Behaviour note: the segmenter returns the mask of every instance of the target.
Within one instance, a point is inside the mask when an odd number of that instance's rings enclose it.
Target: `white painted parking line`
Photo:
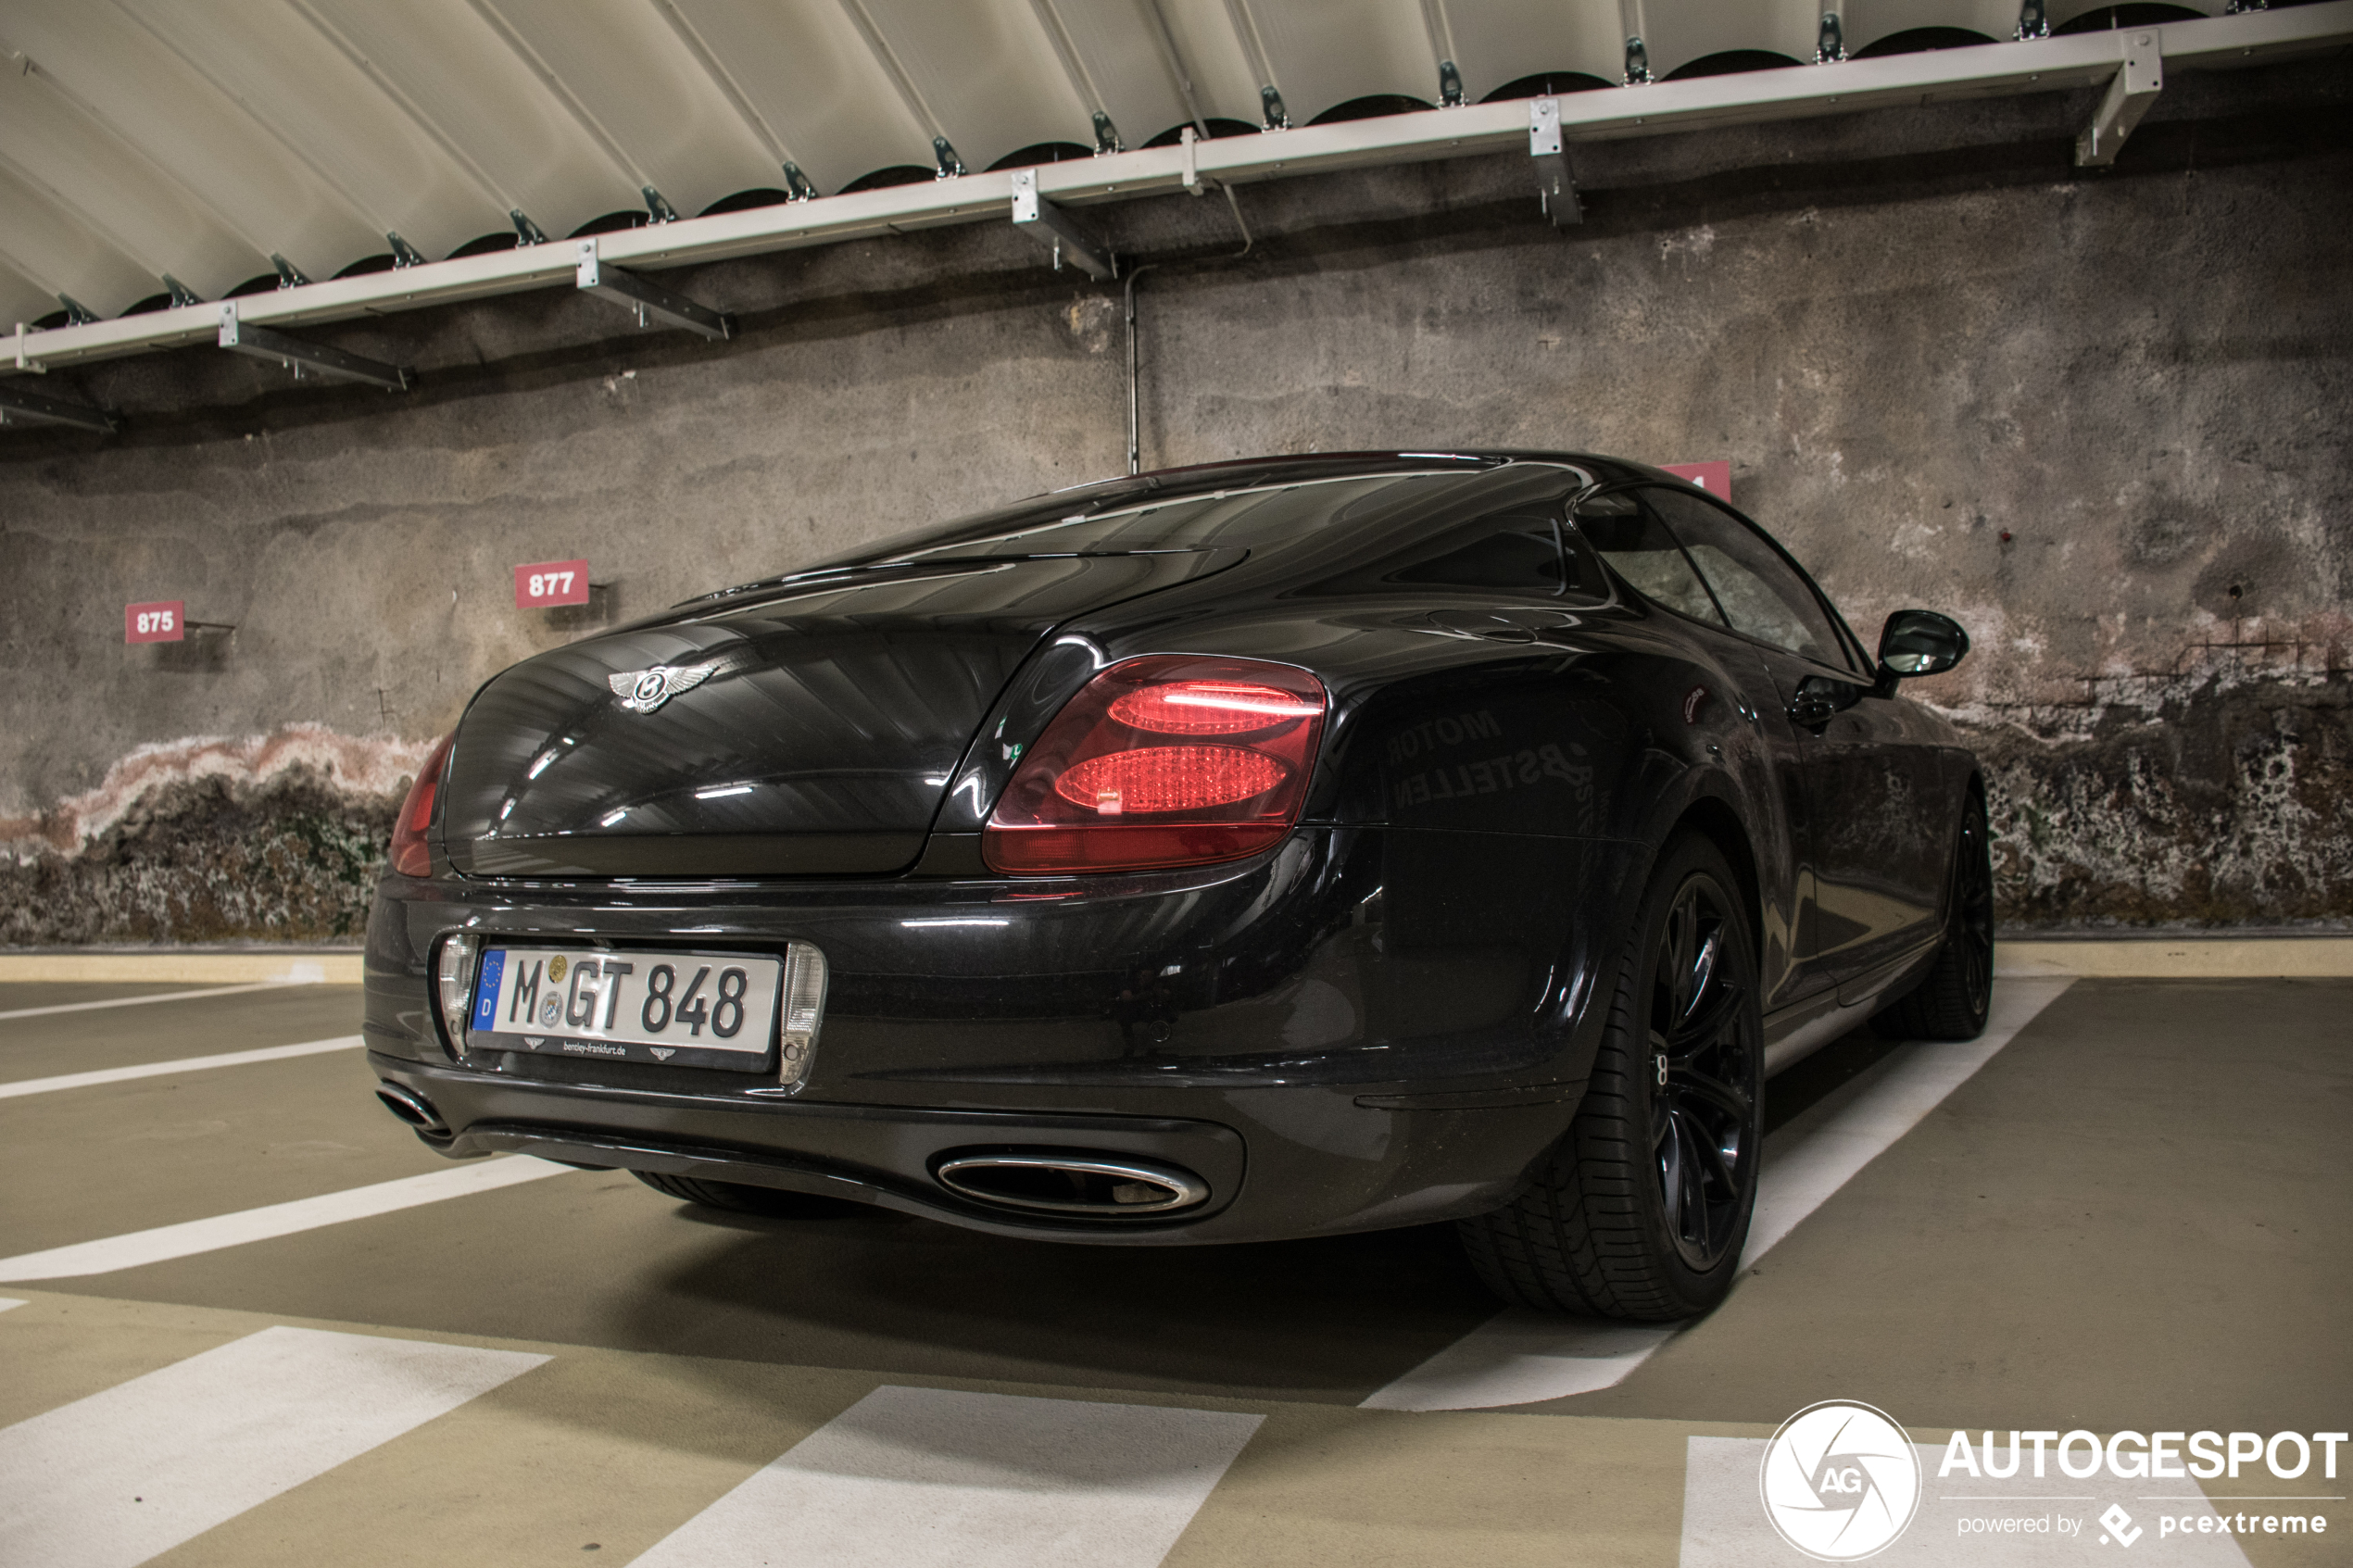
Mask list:
[[[0,1011],[0,1021],[163,1003],[284,988],[290,985],[318,984],[320,980],[305,977],[229,985]]]
[[[274,1326],[0,1431],[0,1562],[58,1568],[131,1568],[438,1416],[549,1360],[542,1355]]]
[[[228,1214],[0,1259],[0,1281],[18,1282],[106,1273],[314,1229],[570,1173],[575,1168],[521,1155],[501,1157],[423,1174]]]
[[[1996,980],[1986,1032],[1973,1042],[1917,1045],[1843,1109],[1792,1148],[1774,1147],[1760,1177],[1758,1198],[1742,1266],[1749,1266],[1994,1056],[2029,1022],[2073,983],[2072,977]],[[1417,1411],[1497,1408],[1567,1397],[1616,1386],[1680,1330],[1567,1318],[1515,1308],[1500,1314],[1364,1400],[1363,1407]]]
[[[1561,1314],[1511,1307],[1362,1401],[1363,1408],[1421,1411],[1498,1408],[1572,1396],[1616,1386],[1678,1331],[1678,1327],[1564,1318]]]
[[[0,1311],[6,1311],[27,1304],[25,1300],[20,1298],[0,1298]]]
[[[0,1099],[241,1065],[359,1048],[364,1042],[359,1035],[302,1043],[182,1059],[0,1084]]]
[[[870,1394],[635,1560],[637,1568],[1156,1568],[1264,1418],[1249,1414],[884,1386]]]
[[[1916,1443],[1921,1487],[1918,1511],[1901,1535],[1869,1562],[1899,1568],[1989,1568],[2068,1562],[2097,1562],[2116,1556],[2104,1516],[2112,1505],[2125,1512],[2116,1528],[2125,1533],[2133,1568],[2247,1568],[2248,1560],[2231,1536],[2198,1532],[2196,1519],[2218,1517],[2204,1495],[2145,1500],[2109,1482],[2066,1477],[2055,1470],[2038,1480],[2026,1466],[2017,1477],[1989,1481],[1960,1474],[1939,1478],[1946,1449]],[[1767,1439],[1688,1437],[1679,1568],[1757,1568],[1761,1564],[1804,1564],[1809,1560],[1783,1542],[1769,1522],[1761,1498],[1760,1474]],[[2160,1513],[2173,1517],[2171,1528],[2162,1525]],[[2004,1520],[2019,1520],[2019,1527],[2004,1529]]]
[[[1911,1047],[1902,1061],[1793,1148],[1773,1150],[1765,1167],[1742,1267],[1753,1264],[1855,1175],[1921,1122],[1932,1110],[1996,1055],[2025,1025],[2074,983],[2072,977],[1997,980],[1985,1032],[1975,1041],[1926,1044]]]

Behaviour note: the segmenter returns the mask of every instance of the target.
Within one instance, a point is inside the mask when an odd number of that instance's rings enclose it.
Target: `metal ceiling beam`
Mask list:
[[[392,391],[408,391],[409,371],[403,368],[380,362],[312,343],[241,320],[240,302],[233,299],[209,307],[219,310],[218,345],[222,349],[278,363],[293,371],[297,381],[308,375],[374,385]]]
[[[1537,172],[1540,199],[1544,213],[1556,229],[1583,222],[1583,213],[1562,137],[1559,99],[1550,96],[1529,100],[1529,153]]]
[[[0,427],[26,424],[56,424],[111,433],[117,427],[117,420],[100,409],[36,394],[13,379],[0,383]]]
[[[732,335],[732,318],[664,288],[603,259],[599,254],[599,238],[592,236],[576,241],[575,285],[581,291],[602,297],[634,311],[641,330],[658,322],[693,332],[711,340],[724,340]]]
[[[2161,36],[2158,29],[2130,29],[2113,35],[2120,43],[2123,63],[2113,77],[2091,124],[2078,137],[2075,161],[2085,168],[2112,165],[2126,140],[2161,92],[2163,84]]]
[[[1037,169],[1011,170],[1013,221],[1016,228],[1053,252],[1057,268],[1065,257],[1098,281],[1109,281],[1117,276],[1116,259],[1108,248],[1073,220],[1058,205],[1039,195]]]
[[[2353,0],[2325,0],[2324,4],[2243,13],[2128,31],[2079,34],[1576,94],[1557,99],[1565,154],[1567,144],[1953,101],[2091,88],[2135,93],[2120,39],[2157,34],[2165,61],[2177,69],[2249,65],[2332,51],[2353,42]],[[1184,191],[1189,165],[1201,179],[1230,183],[1524,149],[1531,129],[1529,101],[1518,100],[1334,123],[1040,166],[1032,171],[1039,198],[1068,207]],[[689,265],[953,224],[1003,220],[1013,197],[1013,172],[996,171],[715,215],[598,236],[600,262],[639,270]],[[574,245],[560,242],[284,289],[239,300],[245,321],[280,324],[352,319],[576,282]],[[202,305],[33,333],[38,358],[53,366],[178,346],[213,337],[220,307]]]

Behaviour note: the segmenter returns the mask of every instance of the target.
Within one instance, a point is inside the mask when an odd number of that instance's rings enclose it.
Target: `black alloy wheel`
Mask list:
[[[1752,933],[1730,868],[1713,844],[1693,834],[1670,840],[1657,864],[1615,988],[1588,1090],[1566,1135],[1517,1199],[1502,1210],[1458,1223],[1466,1251],[1483,1282],[1508,1301],[1623,1319],[1667,1323],[1705,1312],[1730,1292],[1755,1199],[1762,1126],[1762,1029]]]
[[[1709,877],[1694,876],[1684,882],[1667,915],[1653,964],[1648,1010],[1648,1040],[1655,1074],[1651,1098],[1651,1138],[1666,1228],[1686,1267],[1702,1273],[1718,1265],[1735,1234],[1744,1234],[1758,1135],[1755,1030],[1743,1029],[1752,990],[1725,956],[1738,917],[1724,903],[1724,890]]]
[[[1949,882],[1952,893],[1945,937],[1928,973],[1915,988],[1886,1008],[1872,1021],[1875,1032],[1898,1038],[1943,1041],[1972,1040],[1982,1034],[1989,1017],[1994,957],[1994,902],[1988,820],[1983,801],[1972,792],[1964,808]]]

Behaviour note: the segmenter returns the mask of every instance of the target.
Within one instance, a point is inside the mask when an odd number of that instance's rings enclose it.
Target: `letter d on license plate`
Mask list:
[[[468,1031],[468,1048],[755,1072],[772,1065],[783,963],[767,956],[624,950],[586,951],[505,947],[486,949],[482,960]]]

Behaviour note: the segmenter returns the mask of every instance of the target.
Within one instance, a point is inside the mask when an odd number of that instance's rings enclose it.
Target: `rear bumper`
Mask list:
[[[1592,841],[1309,828],[1260,859],[1200,871],[1060,880],[676,885],[384,882],[371,922],[366,1032],[378,1075],[424,1098],[447,1125],[425,1141],[457,1157],[514,1149],[586,1165],[652,1171],[854,1198],[1002,1235],[1132,1245],[1260,1240],[1439,1221],[1498,1207],[1565,1128],[1592,1063],[1591,976],[1600,955],[1617,951],[1625,847]],[[787,1098],[749,1074],[452,1052],[433,1019],[426,972],[434,937],[453,929],[546,942],[768,950],[798,938],[825,950],[834,977],[808,1083]],[[1208,1198],[1170,1215],[1067,1218],[975,1203],[933,1176],[940,1160],[978,1149],[1120,1155],[1176,1166],[1202,1178]]]

